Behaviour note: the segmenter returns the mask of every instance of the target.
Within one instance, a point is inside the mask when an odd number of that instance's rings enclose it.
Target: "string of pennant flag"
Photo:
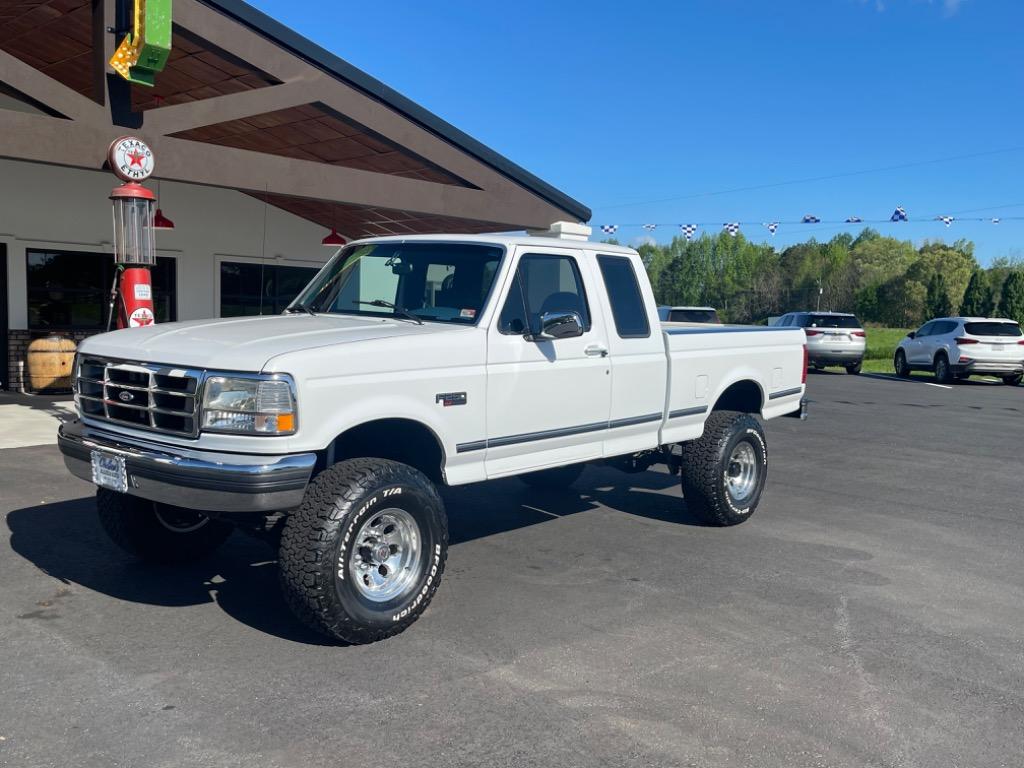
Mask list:
[[[678,225],[679,230],[689,242],[701,227],[717,227],[735,238],[744,226],[762,226],[774,237],[781,224],[862,224],[900,222],[915,222],[930,221],[941,222],[948,228],[956,221],[986,222],[996,225],[1005,220],[1009,221],[1024,220],[1024,216],[998,217],[957,217],[950,215],[943,215],[930,218],[910,218],[904,207],[898,205],[888,219],[865,219],[858,216],[850,216],[843,220],[833,220],[825,221],[812,214],[807,214],[797,221],[752,222],[743,221],[719,223],[702,222],[682,224]],[[611,235],[616,233],[620,228],[639,227],[651,233],[665,224],[645,223],[643,224],[603,224],[599,226],[603,233]]]

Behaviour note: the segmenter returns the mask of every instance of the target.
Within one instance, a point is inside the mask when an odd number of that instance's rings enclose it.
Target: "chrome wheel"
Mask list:
[[[420,574],[423,555],[419,525],[410,513],[398,508],[389,508],[370,516],[362,525],[356,535],[349,566],[352,581],[360,595],[373,602],[385,602],[401,595],[413,587]]]
[[[154,515],[161,526],[175,533],[188,533],[202,528],[210,522],[210,518],[206,515],[195,511],[172,506],[153,503]]]
[[[758,466],[757,457],[753,446],[747,441],[736,444],[729,458],[725,475],[727,491],[734,502],[742,504],[752,496],[757,485],[758,475]]]

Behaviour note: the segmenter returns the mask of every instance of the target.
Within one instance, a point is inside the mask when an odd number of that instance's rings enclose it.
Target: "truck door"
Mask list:
[[[611,384],[606,325],[600,302],[596,300],[600,289],[592,266],[578,250],[537,247],[520,247],[500,297],[500,312],[488,331],[486,474],[492,477],[599,458],[608,424]],[[582,321],[583,335],[531,342],[524,334],[539,331],[543,314],[575,311]]]
[[[643,266],[624,255],[602,254],[598,252],[596,258],[604,289],[599,295],[609,318],[608,331],[612,386],[609,428],[604,447],[606,457],[620,455],[656,447],[665,408],[668,364],[665,346],[658,318],[650,308],[654,307],[654,298],[647,282],[638,279],[637,270]]]

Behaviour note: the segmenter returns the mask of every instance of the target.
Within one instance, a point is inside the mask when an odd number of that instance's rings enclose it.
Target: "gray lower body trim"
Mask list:
[[[779,391],[769,394],[769,400],[777,399],[801,393],[803,391],[803,387],[796,387]]]
[[[659,421],[663,418],[661,413],[644,415],[557,429],[526,433],[490,439],[457,444],[456,451],[462,453],[516,444],[556,438],[601,431]]]
[[[673,419],[688,416],[706,413],[708,410],[708,406],[698,406],[671,411],[668,418]]]

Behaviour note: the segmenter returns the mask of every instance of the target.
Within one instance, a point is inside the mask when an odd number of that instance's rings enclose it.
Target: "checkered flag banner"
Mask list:
[[[946,216],[940,216],[936,217],[936,220],[942,221],[945,225],[948,228],[953,222],[955,220],[953,216],[944,215]]]
[[[691,241],[694,235],[698,228],[698,225],[694,224],[680,224],[680,229],[687,241]]]
[[[992,224],[998,224],[1000,223],[1000,219],[998,218],[992,218],[991,221]]]
[[[810,214],[806,214],[802,219],[802,223],[806,224],[811,223],[820,223],[820,218]]]
[[[644,229],[648,231],[652,231],[656,229],[657,225],[658,224],[644,224],[642,225],[643,229]]]
[[[740,229],[740,224],[737,222],[723,224],[723,230],[731,235],[729,236],[736,237]]]
[[[850,216],[844,221],[847,223],[862,223],[862,218],[857,216]]]
[[[618,224],[613,224],[609,225],[601,225],[600,228],[605,234],[614,234],[618,228]]]
[[[906,211],[901,207],[896,207],[893,213],[890,218],[890,221],[894,222],[903,221],[908,221],[908,217]]]
[[[764,223],[763,226],[765,226],[773,237],[775,236],[779,223],[777,222],[772,222],[768,223]]]

